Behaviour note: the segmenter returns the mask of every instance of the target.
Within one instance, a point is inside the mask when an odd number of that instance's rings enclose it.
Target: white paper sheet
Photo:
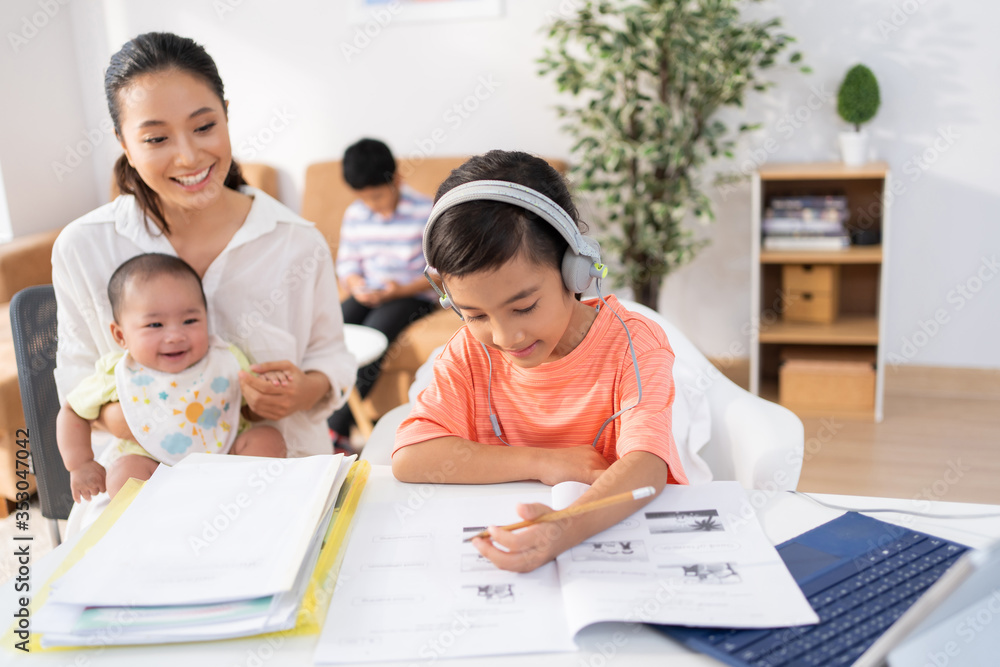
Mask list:
[[[317,526],[327,506],[342,460],[342,456],[319,456],[299,459],[228,457],[224,465],[160,466],[122,516],[81,561],[53,585],[50,600],[55,603],[106,606],[144,606],[211,603],[251,599],[279,594],[292,588]]]
[[[763,531],[741,486],[735,482],[717,482],[694,486],[668,486],[649,505],[622,522],[558,556],[558,567],[570,630],[575,633],[587,625],[603,621],[623,621],[706,627],[754,628],[791,626],[818,623],[817,617]]]
[[[492,523],[501,524],[517,521],[512,497],[500,505],[495,499],[471,497],[459,500],[430,498],[417,511],[401,514],[397,502],[363,502],[355,517],[355,525],[316,655],[316,662],[351,664],[368,661],[419,659],[429,661],[450,657],[575,650],[565,620],[554,562],[526,575],[500,571],[464,540]],[[551,502],[547,490],[516,498],[522,502]]]

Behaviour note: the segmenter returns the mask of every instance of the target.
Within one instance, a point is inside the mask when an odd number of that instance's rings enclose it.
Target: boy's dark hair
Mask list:
[[[396,172],[396,162],[388,146],[384,143],[376,139],[364,138],[353,144],[346,149],[342,163],[344,179],[353,190],[360,190],[367,187],[386,185],[393,182]]]
[[[134,257],[121,264],[113,273],[108,284],[107,291],[115,322],[119,322],[119,317],[126,287],[130,280],[148,280],[161,275],[169,275],[192,278],[197,285],[203,304],[207,308],[207,300],[204,293],[201,278],[193,268],[186,262],[178,257],[160,253],[146,253]]]
[[[106,98],[116,135],[121,135],[121,92],[133,84],[136,78],[146,74],[171,70],[183,72],[202,80],[218,97],[225,113],[226,107],[223,84],[214,61],[201,45],[190,39],[170,33],[151,32],[137,35],[111,57],[104,79]],[[120,193],[134,195],[144,215],[151,219],[167,235],[171,232],[162,211],[158,195],[142,179],[123,153],[114,165],[114,176]],[[232,160],[224,184],[228,188],[237,189],[246,183],[236,162]]]
[[[569,244],[551,224],[524,208],[511,204],[489,200],[476,200],[457,205],[447,210],[434,222],[428,242],[427,264],[445,275],[462,276],[481,271],[495,270],[523,251],[534,264],[552,266],[561,271],[562,258]],[[552,199],[580,226],[579,216],[563,177],[543,159],[523,152],[494,150],[483,155],[475,156],[453,171],[437,190],[435,202],[452,189],[464,183],[480,180],[500,180],[527,186]]]

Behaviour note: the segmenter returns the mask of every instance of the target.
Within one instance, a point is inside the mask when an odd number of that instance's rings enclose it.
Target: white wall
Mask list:
[[[72,0],[72,31],[54,24],[18,56],[4,55],[3,80],[19,102],[3,109],[30,123],[0,123],[0,156],[17,233],[54,226],[53,218],[69,220],[56,205],[81,213],[106,197],[112,161],[119,151],[111,139],[99,142],[89,166],[79,168],[59,187],[44,216],[32,215],[12,200],[18,191],[53,192],[51,162],[84,132],[101,129],[107,115],[100,82],[109,55],[131,36],[147,30],[171,30],[203,42],[220,67],[230,101],[231,136],[238,160],[268,162],[281,170],[281,198],[299,209],[305,168],[311,162],[338,157],[349,143],[364,135],[383,138],[400,154],[464,155],[494,148],[519,148],[554,157],[567,157],[570,144],[552,107],[561,102],[551,81],[537,77],[535,62],[546,41],[541,29],[546,13],[573,4],[573,0],[506,0],[504,17],[449,23],[390,23],[366,41],[349,21],[348,1],[292,0],[280,3],[257,0]],[[1000,46],[990,27],[1000,25],[1000,7],[988,0],[948,3],[938,0],[783,0],[764,3],[758,11],[782,15],[815,72],[807,77],[792,70],[776,72],[777,89],[751,100],[745,118],[766,121],[765,129],[746,139],[738,165],[763,150],[769,161],[833,160],[839,123],[834,102],[826,101],[793,131],[781,118],[802,109],[816,89],[834,94],[845,69],[862,60],[874,70],[882,86],[883,106],[870,128],[878,158],[885,159],[908,190],[893,203],[887,351],[915,364],[1000,367],[1000,353],[993,342],[1000,330],[1000,280],[985,282],[970,301],[951,290],[990,272],[980,258],[1000,254],[998,161],[1000,104],[996,79]],[[713,192],[719,220],[703,231],[713,242],[696,261],[669,278],[660,307],[710,355],[723,356],[748,346],[750,212],[749,187]],[[2,8],[5,29],[47,0],[17,1]],[[45,153],[11,174],[9,144],[21,145],[19,156]],[[931,336],[922,335],[921,324],[943,309],[948,321]],[[939,155],[933,154],[933,140],[949,127],[956,141]],[[914,169],[913,158],[928,151],[927,169]],[[469,107],[463,119],[453,108],[455,104]],[[344,54],[344,46],[360,46],[360,53]]]
[[[107,51],[86,54],[92,72],[102,72],[111,53],[130,37],[150,30],[166,30],[189,36],[204,44],[219,66],[230,102],[231,136],[237,160],[267,162],[281,169],[281,197],[298,210],[306,166],[314,161],[338,159],[349,144],[365,135],[384,139],[398,154],[461,155],[501,147],[525,147],[540,154],[567,156],[569,140],[558,131],[552,83],[537,78],[535,61],[545,41],[539,29],[546,10],[559,3],[510,1],[502,18],[451,22],[417,23],[389,20],[387,26],[365,25],[351,24],[350,2],[301,1],[280,3],[248,0],[177,0],[170,3],[128,0],[89,0],[81,21],[102,13],[108,26]],[[103,101],[93,104],[89,124],[96,125],[107,114]],[[109,167],[118,151],[111,149],[103,158]],[[99,91],[99,79],[86,85]]]
[[[0,124],[0,160],[9,216],[9,229],[0,229],[0,235],[8,238],[59,227],[97,205],[101,201],[94,189],[93,142],[97,135],[88,133],[81,93],[81,84],[75,68],[74,33],[67,6],[55,0],[5,0],[0,11],[0,88],[3,92],[2,117]]]
[[[784,0],[764,6],[784,17],[786,30],[796,38],[814,72],[806,77],[790,71],[773,76],[780,84],[763,99],[749,105],[745,119],[765,122],[765,127],[747,140],[736,166],[751,170],[755,160],[780,161],[836,160],[836,134],[844,125],[836,115],[835,97],[814,111],[816,90],[835,94],[845,71],[856,62],[865,62],[879,78],[883,106],[868,127],[876,157],[889,163],[893,176],[906,190],[891,202],[892,233],[888,283],[886,352],[890,359],[912,364],[1000,368],[1000,267],[991,268],[1000,255],[1000,156],[1000,86],[997,81],[1000,53],[995,27],[1000,24],[1000,5],[986,0],[949,3],[931,0],[840,0],[836,2]],[[711,355],[725,356],[732,350],[748,350],[749,292],[749,185],[734,191],[713,191],[719,221],[705,232],[713,244],[699,258],[669,279],[660,310],[676,321]]]

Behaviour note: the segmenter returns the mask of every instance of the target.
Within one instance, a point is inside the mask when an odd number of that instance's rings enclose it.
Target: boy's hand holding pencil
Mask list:
[[[513,531],[540,523],[548,523],[575,516],[621,503],[653,496],[656,492],[654,487],[646,486],[631,491],[613,495],[594,501],[568,507],[562,510],[548,512],[520,522],[499,527],[501,530]],[[490,538],[490,530],[485,530],[465,540],[467,542],[477,538]]]
[[[539,503],[518,505],[517,510],[523,521],[505,526],[493,527],[469,538],[480,553],[502,569],[521,572],[528,572],[551,560],[571,545],[580,542],[561,523],[580,515],[653,496],[657,492],[653,486],[646,486],[635,490],[617,494],[557,511]],[[529,529],[516,533],[512,532],[523,528]]]

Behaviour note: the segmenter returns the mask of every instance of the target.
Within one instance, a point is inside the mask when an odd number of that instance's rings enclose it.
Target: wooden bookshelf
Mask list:
[[[856,167],[850,167],[838,162],[828,162],[826,163],[782,163],[766,164],[761,166],[758,173],[761,180],[782,181],[813,180],[847,180],[870,179],[883,179],[889,170],[887,162],[874,162]]]
[[[761,384],[759,395],[762,398],[776,403],[779,402],[779,390],[777,380],[767,380]],[[805,419],[812,418],[822,418],[831,416],[830,411],[821,409],[805,407],[799,407],[794,405],[789,408],[798,416]],[[852,410],[838,410],[836,416],[840,418],[857,421],[872,421],[872,415],[870,411]]]
[[[871,316],[842,316],[830,324],[780,321],[767,325],[762,323],[760,329],[760,342],[766,344],[780,344],[851,345],[877,345],[879,341],[878,328],[878,318]]]
[[[809,251],[761,250],[760,263],[765,264],[880,264],[882,260],[882,245],[873,245],[871,246],[852,246],[843,250],[833,251]]]
[[[776,402],[779,395],[779,369],[790,371],[788,350],[803,354],[803,350],[823,348],[834,353],[875,355],[875,391],[870,410],[796,406],[795,396],[786,397],[788,407],[803,417],[832,416],[880,422],[883,416],[884,356],[885,326],[883,305],[886,300],[886,264],[888,253],[889,225],[886,194],[890,185],[890,172],[886,162],[874,162],[858,167],[848,167],[839,163],[771,164],[762,166],[754,176],[752,194],[751,323],[750,389],[754,392]],[[762,216],[771,198],[777,196],[819,196],[838,195],[847,198],[849,215],[846,225],[850,232],[870,230],[880,234],[881,244],[849,247],[842,250],[822,251],[768,250],[762,249]],[[782,272],[786,265],[836,266],[836,311],[833,321],[825,323],[792,321],[784,318],[784,311],[794,305],[793,297],[782,286]]]

